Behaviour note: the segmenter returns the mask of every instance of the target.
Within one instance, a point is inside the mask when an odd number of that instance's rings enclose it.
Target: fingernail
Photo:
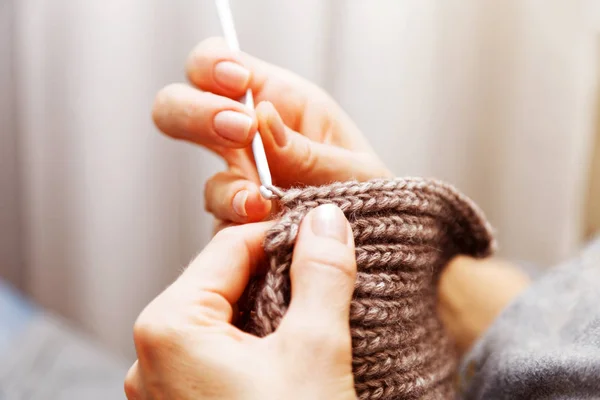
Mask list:
[[[276,110],[274,106],[271,104],[272,111],[269,115],[268,122],[269,128],[273,137],[275,141],[278,146],[282,147],[286,145],[287,141],[285,126],[279,114]]]
[[[311,227],[316,236],[331,238],[346,244],[348,239],[347,225],[347,221],[342,211],[336,206],[332,204],[328,204],[317,207],[314,211],[311,221]]]
[[[250,191],[246,200],[245,209],[246,213],[251,221],[257,218],[263,219],[266,215],[267,216],[271,208],[271,201],[265,200],[258,190],[254,191]]]
[[[237,192],[234,197],[232,202],[232,206],[235,213],[242,217],[247,217],[246,204],[247,199],[249,194],[247,190],[242,190],[238,192]]]
[[[252,124],[252,118],[245,114],[239,112],[229,111],[221,111],[215,116],[213,121],[215,130],[220,136],[232,141],[242,143],[247,141]]]
[[[235,62],[223,61],[215,65],[214,70],[214,76],[217,83],[231,90],[241,91],[247,88],[250,78],[250,71]]]

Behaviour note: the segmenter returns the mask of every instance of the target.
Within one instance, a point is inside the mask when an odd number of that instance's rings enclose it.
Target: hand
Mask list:
[[[501,261],[490,259],[477,260],[466,256],[459,256],[450,262],[443,271],[439,282],[439,298],[438,311],[447,330],[453,337],[461,354],[469,350],[478,338],[482,336],[496,318],[530,283],[529,278],[521,271],[512,265]]]
[[[231,324],[234,306],[242,294],[251,275],[256,273],[262,254],[262,242],[268,222],[232,227],[221,231],[173,284],[161,294],[141,313],[134,327],[134,338],[138,359],[130,369],[125,382],[125,391],[129,400],[176,399],[180,400],[213,399],[243,400],[296,399],[356,399],[353,381],[349,311],[356,273],[353,238],[350,226],[341,211],[333,205],[325,205],[312,210],[301,224],[290,270],[292,297],[289,309],[276,332],[262,339],[240,331]]]
[[[245,54],[231,52],[220,38],[205,40],[191,54],[187,63],[187,75],[194,87],[178,84],[167,86],[158,93],[153,110],[153,118],[158,128],[169,136],[198,144],[212,150],[227,162],[228,170],[214,175],[207,184],[205,193],[206,207],[216,218],[226,222],[242,223],[263,220],[270,214],[271,202],[263,199],[258,191],[259,181],[249,145],[258,127],[264,143],[275,185],[284,188],[301,185],[316,185],[352,179],[363,180],[391,175],[378,158],[353,122],[324,91],[307,81],[287,71]],[[238,100],[248,88],[252,89],[257,106],[256,110],[246,109]]]

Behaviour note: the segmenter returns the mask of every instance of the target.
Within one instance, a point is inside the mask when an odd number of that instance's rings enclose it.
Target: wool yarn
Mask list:
[[[243,329],[258,336],[265,336],[276,329],[287,309],[290,298],[290,269],[294,245],[301,220],[310,210],[322,204],[332,203],[340,207],[350,222],[355,240],[358,273],[350,312],[355,388],[359,399],[446,399],[455,397],[454,378],[457,366],[457,358],[452,341],[445,331],[436,312],[436,285],[438,274],[450,258],[458,254],[482,257],[490,254],[494,247],[491,229],[479,208],[469,199],[451,186],[437,180],[418,178],[379,179],[366,182],[340,182],[325,186],[291,189],[282,193],[280,198],[281,216],[266,236],[264,245],[269,264],[267,275],[252,284],[240,321]]]

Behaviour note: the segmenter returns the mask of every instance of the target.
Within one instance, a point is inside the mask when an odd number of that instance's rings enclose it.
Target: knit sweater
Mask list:
[[[243,311],[242,328],[261,337],[276,329],[286,311],[290,298],[290,282],[289,273],[295,241],[301,219],[314,207],[328,202],[338,205],[348,218],[354,233],[358,273],[350,312],[355,386],[359,399],[445,399],[453,397],[457,360],[452,341],[446,333],[436,312],[436,282],[440,271],[450,258],[460,253],[478,257],[488,256],[493,248],[491,231],[480,210],[469,199],[447,184],[434,180],[413,178],[403,179],[337,183],[327,186],[288,190],[280,199],[282,216],[266,236],[265,248],[270,264],[267,275],[250,286],[249,302]]]

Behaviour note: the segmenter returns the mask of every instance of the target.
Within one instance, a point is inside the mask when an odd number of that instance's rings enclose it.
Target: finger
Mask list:
[[[127,373],[124,383],[124,389],[126,396],[128,400],[142,400],[146,399],[145,390],[144,392],[139,371],[138,362],[137,359],[130,368]]]
[[[261,137],[263,141],[269,163],[273,166],[271,170],[275,183],[283,187],[294,186],[300,183],[307,185],[320,185],[330,183],[334,181],[353,180],[364,181],[378,177],[392,176],[390,172],[378,161],[367,152],[362,153],[314,141],[292,130],[284,124],[282,119],[272,104],[268,102],[261,102],[256,110]]]
[[[213,227],[212,236],[215,236],[217,233],[226,228],[239,225],[239,224],[230,221],[217,219],[215,218],[213,221]]]
[[[174,138],[191,141],[214,150],[219,147],[230,148],[239,148],[246,147],[251,141],[257,127],[254,111],[248,109],[240,103],[228,98],[201,91],[183,84],[172,84],[162,89],[157,95],[153,109],[153,119],[157,127],[164,133]]]
[[[271,202],[263,198],[256,183],[250,181],[243,176],[229,170],[224,172],[218,173],[208,180],[205,189],[205,202],[206,210],[211,213],[218,219],[239,223],[254,222],[263,220],[268,216],[271,209]]]
[[[350,353],[349,312],[356,274],[356,263],[354,253],[354,243],[351,229],[342,211],[333,204],[321,206],[311,211],[302,222],[296,243],[290,273],[292,295],[289,308],[280,326],[281,334],[290,337],[296,337],[301,346],[334,346],[330,350]]]
[[[238,300],[244,291],[251,277],[257,274],[264,258],[263,243],[265,232],[272,223],[266,222],[229,227],[221,230],[172,285],[167,290],[173,294],[184,303],[179,306],[183,308],[187,304],[196,312],[201,314],[197,319],[202,319],[205,323],[218,322],[231,322],[232,314],[232,307]]]
[[[247,89],[251,89],[257,102],[268,98],[284,111],[283,117],[288,125],[295,127],[301,120],[302,111],[311,98],[315,98],[317,92],[322,95],[315,85],[285,69],[278,67],[241,52],[233,52],[221,37],[204,40],[189,55],[186,65],[186,70],[189,80],[202,90],[237,99],[244,95]]]
[[[264,256],[262,245],[265,233],[271,223],[258,223],[237,226],[221,230],[180,276],[179,278],[149,304],[141,313],[134,324],[134,342],[140,363],[147,368],[161,366],[160,361],[152,365],[152,360],[177,357],[177,352],[185,351],[191,340],[197,346],[198,335],[202,332],[207,332],[215,339],[217,333],[240,340],[246,335],[231,325],[233,314],[233,306],[241,296],[251,276],[255,275]]]

